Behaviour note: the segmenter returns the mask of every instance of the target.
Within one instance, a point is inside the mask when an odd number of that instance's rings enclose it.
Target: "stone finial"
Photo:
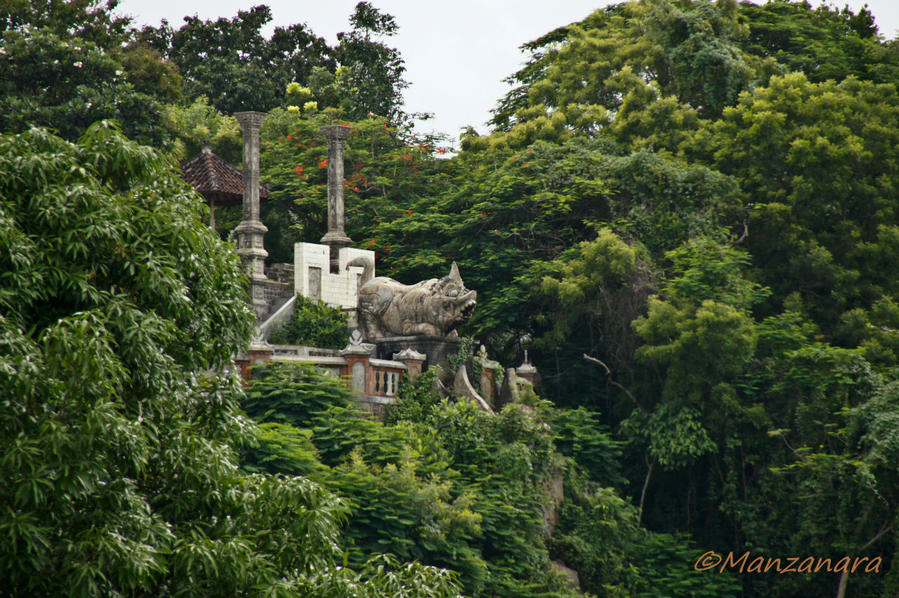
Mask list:
[[[352,241],[346,234],[344,230],[345,222],[344,211],[344,143],[351,129],[342,125],[330,125],[319,128],[328,141],[328,232],[321,238],[321,243],[332,247],[332,254],[336,254],[339,249],[350,245]]]
[[[341,355],[371,355],[375,348],[375,345],[363,342],[362,336],[358,329],[354,329],[351,334],[349,340],[349,344],[338,353]]]
[[[398,361],[408,361],[412,360],[417,361],[424,361],[428,358],[423,354],[411,348],[406,348],[401,351],[393,354],[393,360]]]
[[[484,370],[494,371],[501,370],[501,365],[497,362],[489,358],[485,345],[481,344],[479,349],[475,356],[481,364]]]
[[[528,359],[527,350],[524,350],[524,362],[515,370],[518,376],[527,381],[533,384],[537,371],[536,367],[531,364]]]

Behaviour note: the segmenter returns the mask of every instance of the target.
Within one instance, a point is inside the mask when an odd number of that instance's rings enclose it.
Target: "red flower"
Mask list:
[[[294,168],[294,172],[298,174],[302,174],[303,170],[304,170],[303,166],[297,166]]]
[[[444,148],[441,147],[437,149],[438,153],[443,154],[444,154],[448,151]]]
[[[317,163],[319,168],[324,168],[327,166],[328,162],[328,160],[326,159],[324,159]]]
[[[292,137],[289,133],[286,137],[286,140],[292,140]]]

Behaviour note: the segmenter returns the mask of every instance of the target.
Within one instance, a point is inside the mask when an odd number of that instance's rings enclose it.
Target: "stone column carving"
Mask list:
[[[264,316],[268,309],[264,294],[264,283],[266,279],[264,269],[265,259],[268,255],[263,244],[264,233],[268,231],[259,218],[259,154],[260,150],[259,133],[260,127],[265,117],[265,113],[252,111],[235,113],[235,117],[241,123],[243,138],[243,220],[235,230],[238,243],[238,253],[250,278],[250,293],[254,309],[258,317]]]
[[[328,142],[328,231],[322,238],[320,242],[331,247],[331,261],[335,264],[340,249],[348,246],[353,242],[346,234],[344,230],[344,159],[343,154],[344,142],[348,135],[350,127],[339,125],[321,126],[320,131],[324,134]]]

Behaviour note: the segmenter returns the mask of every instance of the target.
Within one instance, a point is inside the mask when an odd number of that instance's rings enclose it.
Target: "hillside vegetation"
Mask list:
[[[222,19],[135,29],[109,2],[67,2],[7,2],[0,6],[0,467],[0,578],[12,593],[101,595],[502,596],[895,596],[899,476],[899,43],[880,36],[873,14],[786,1],[641,0],[612,5],[524,45],[529,58],[496,106],[488,135],[469,130],[458,142],[417,135],[403,106],[404,59],[389,43],[401,23],[363,1],[333,48],[302,23],[261,34],[272,13],[261,5]],[[478,339],[505,367],[521,364],[525,349],[540,373],[535,389],[494,416],[433,393],[433,373],[402,385],[400,402],[381,423],[361,416],[344,385],[304,367],[259,367],[245,389],[223,367],[251,330],[238,265],[226,239],[241,215],[221,208],[218,235],[206,228],[208,207],[177,179],[174,167],[210,140],[217,155],[240,163],[240,129],[230,112],[264,109],[261,176],[271,192],[262,213],[271,260],[291,261],[295,241],[317,242],[325,229],[327,147],[317,128],[337,122],[350,126],[345,169],[347,232],[359,247],[376,250],[378,273],[409,282],[442,275],[455,260],[469,288],[478,290],[478,309],[460,334]],[[880,558],[876,572],[748,573],[693,570],[699,556],[709,551],[776,558]],[[324,331],[313,305],[296,330]],[[573,588],[558,564],[577,570],[581,587]]]

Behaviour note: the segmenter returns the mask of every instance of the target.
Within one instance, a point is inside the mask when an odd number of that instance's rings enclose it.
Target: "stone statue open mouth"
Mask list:
[[[473,313],[476,306],[476,302],[474,299],[470,299],[462,308],[460,316],[462,320],[466,322],[471,319]]]

